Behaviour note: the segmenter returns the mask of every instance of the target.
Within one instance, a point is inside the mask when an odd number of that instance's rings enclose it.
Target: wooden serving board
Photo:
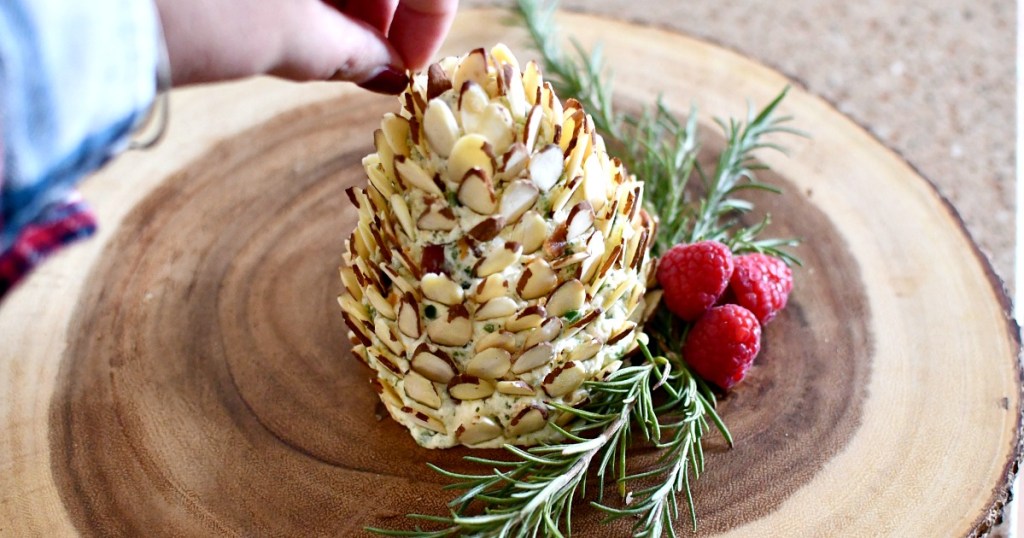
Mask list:
[[[15,536],[115,535],[176,536],[356,536],[368,525],[402,527],[407,512],[441,513],[449,495],[424,461],[465,469],[464,450],[421,450],[395,422],[381,419],[365,370],[350,354],[335,298],[341,289],[336,270],[354,213],[342,191],[364,181],[360,164],[382,113],[398,108],[395,99],[368,95],[338,84],[295,84],[259,79],[174,92],[168,136],[155,150],[124,155],[84,185],[103,223],[97,237],[50,260],[0,307],[0,534]],[[1021,394],[1018,332],[1002,288],[949,205],[908,164],[820,99],[795,87],[781,108],[814,137],[779,139],[792,153],[760,155],[774,170],[761,177],[786,193],[755,200],[773,214],[774,235],[803,237],[796,287],[786,311],[766,328],[763,351],[749,378],[719,405],[737,443],[729,451],[718,436],[707,440],[708,468],[695,487],[701,536],[941,536],[983,533],[998,516],[1014,473],[1021,439]],[[681,114],[693,103],[700,107],[710,150],[722,144],[710,118],[744,115],[747,100],[762,106],[790,82],[776,72],[713,45],[668,33],[584,15],[564,15],[563,29],[588,44],[603,40],[623,107],[649,103],[660,93]],[[522,34],[504,27],[500,11],[461,12],[445,51],[453,54],[503,41],[528,58]],[[581,504],[574,530],[578,536],[627,535],[629,526],[600,527],[597,516]]]

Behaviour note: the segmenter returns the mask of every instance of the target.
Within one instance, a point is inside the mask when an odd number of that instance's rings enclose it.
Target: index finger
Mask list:
[[[400,0],[395,13],[388,35],[388,39],[409,69],[421,69],[427,65],[439,48],[447,35],[458,6],[458,0]]]

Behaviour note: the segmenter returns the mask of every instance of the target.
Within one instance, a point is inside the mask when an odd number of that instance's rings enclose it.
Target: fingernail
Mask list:
[[[392,66],[388,66],[369,79],[359,84],[360,87],[373,92],[392,95],[396,95],[402,92],[408,84],[409,80],[405,72]]]

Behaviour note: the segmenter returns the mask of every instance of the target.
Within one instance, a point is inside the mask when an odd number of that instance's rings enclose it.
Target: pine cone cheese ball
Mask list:
[[[567,423],[571,417],[550,404],[580,405],[588,399],[584,382],[607,375],[619,367],[622,354],[636,347],[647,282],[652,276],[649,249],[655,223],[642,208],[643,184],[627,173],[619,160],[609,157],[591,119],[574,99],[562,104],[533,61],[521,68],[507,47],[500,45],[440,61],[412,79],[397,114],[386,114],[374,136],[376,151],[363,160],[370,184],[347,192],[358,211],[358,223],[347,242],[341,276],[345,291],[339,298],[354,353],[376,373],[371,381],[393,418],[409,429],[423,447],[528,445],[559,438],[549,422]]]

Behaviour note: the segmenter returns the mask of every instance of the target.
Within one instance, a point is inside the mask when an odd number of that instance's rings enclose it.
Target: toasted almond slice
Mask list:
[[[506,95],[513,118],[519,121],[523,119],[529,106],[529,103],[526,98],[522,78],[522,74],[518,66],[513,66],[513,68],[506,73],[505,77],[507,86]]]
[[[502,377],[508,372],[511,366],[511,354],[506,350],[498,348],[489,348],[474,355],[466,365],[466,373],[481,378],[494,380]]]
[[[474,267],[474,274],[479,277],[488,277],[502,271],[517,261],[522,253],[522,246],[516,242],[509,241],[500,247],[493,248],[482,257]],[[501,281],[507,289],[507,284],[503,277]]]
[[[504,154],[501,159],[501,165],[498,171],[501,179],[508,181],[517,178],[524,169],[525,171],[529,158],[529,153],[524,144],[520,142],[514,142]]]
[[[374,333],[387,348],[395,355],[404,355],[405,350],[404,345],[400,339],[391,328],[391,325],[382,317],[376,317],[374,323]]]
[[[405,375],[403,384],[405,392],[411,398],[433,409],[438,409],[441,404],[441,400],[436,388],[431,381],[414,371],[410,371]]]
[[[550,209],[552,214],[556,214],[562,211],[565,206],[573,195],[577,188],[582,182],[582,175],[572,175],[566,174],[566,177],[573,178],[555,187],[554,187],[549,197],[550,203]]]
[[[658,290],[654,290],[647,293],[644,298],[644,302],[643,321],[650,320],[660,303],[663,295],[663,290],[659,289]]]
[[[481,85],[471,81],[459,86],[460,90],[458,105],[459,110],[458,115],[464,132],[468,133],[475,131],[478,125],[479,119],[484,109],[488,104],[490,99],[487,93]]]
[[[501,215],[488,217],[482,220],[467,232],[467,235],[481,242],[489,241],[497,236],[505,226],[505,220]]]
[[[362,163],[371,185],[387,196],[390,196],[395,193],[393,182],[389,179],[381,162],[379,154],[373,153],[363,158]]]
[[[539,95],[538,90],[543,86],[543,80],[540,68],[536,61],[530,60],[526,64],[522,71],[524,90],[526,97],[530,104],[537,104]]]
[[[399,307],[397,324],[400,332],[411,338],[419,338],[421,331],[421,319],[419,311],[418,303],[415,298],[411,293],[405,293],[402,297]]]
[[[507,331],[494,331],[496,332],[486,334],[477,340],[475,347],[475,351],[479,353],[487,349],[494,348],[504,349],[510,353],[517,350],[515,335]]]
[[[471,133],[463,136],[456,141],[449,156],[448,167],[448,177],[451,182],[456,183],[462,180],[470,170],[476,168],[480,170],[488,177],[492,177],[494,173],[494,153],[488,140],[480,134]]]
[[[422,412],[407,406],[401,408],[401,411],[407,415],[411,420],[412,422],[421,427],[434,431],[443,435],[447,435],[447,430],[441,421]]]
[[[395,178],[396,174],[394,163],[396,156],[392,148],[388,143],[385,135],[382,129],[377,129],[374,133],[374,145],[381,164],[384,170],[384,175],[389,178]]]
[[[514,223],[528,210],[532,207],[539,197],[539,191],[536,185],[531,181],[523,179],[519,179],[509,183],[506,187],[502,194],[499,209],[499,214],[505,219],[506,223]]]
[[[372,341],[369,335],[371,331],[360,321],[353,319],[349,313],[342,311],[342,317],[346,325],[350,330],[351,333],[362,346],[367,347],[372,346]]]
[[[474,301],[480,304],[485,303],[494,298],[506,295],[508,290],[508,282],[501,274],[493,274],[483,279],[473,290],[471,297]]]
[[[546,304],[547,312],[553,316],[563,316],[572,311],[578,311],[582,307],[586,297],[585,288],[581,281],[574,279],[565,282],[550,296]]]
[[[410,134],[410,124],[407,119],[389,112],[384,115],[381,128],[388,143],[396,155],[409,156],[409,150],[408,141]]]
[[[631,290],[636,284],[635,280],[628,278],[622,281],[612,292],[605,296],[602,306],[603,310],[609,310],[626,292]]]
[[[394,156],[394,167],[397,174],[406,185],[410,185],[430,194],[443,195],[443,193],[427,172],[411,159],[406,158],[400,155]]]
[[[610,179],[607,170],[601,167],[599,158],[592,154],[585,161],[583,167],[583,178],[582,190],[586,199],[591,203],[595,211],[602,209],[607,202],[610,189]]]
[[[602,344],[600,341],[592,337],[588,337],[585,341],[572,348],[569,352],[568,357],[569,360],[578,362],[587,360],[595,356],[600,351]]]
[[[526,382],[517,378],[516,380],[504,380],[496,382],[496,391],[505,394],[521,396],[532,396],[535,394],[535,390]]]
[[[437,318],[427,323],[426,332],[431,341],[441,345],[456,347],[464,346],[469,342],[472,336],[473,329],[469,314],[464,305],[458,304],[448,307],[447,312],[439,313]]]
[[[532,305],[524,309],[513,317],[509,318],[505,326],[506,330],[513,332],[518,332],[539,327],[547,315],[544,307],[540,305]]]
[[[457,198],[463,204],[479,214],[490,215],[497,209],[497,200],[491,178],[478,168],[470,169],[462,180],[457,192]]]
[[[449,231],[455,228],[458,222],[456,217],[451,207],[445,206],[440,206],[435,204],[430,206],[427,210],[423,212],[417,221],[417,227],[422,230],[429,231]]]
[[[596,380],[606,380],[622,366],[623,361],[619,360],[614,360],[603,367],[598,373],[595,377]]]
[[[550,262],[552,269],[557,271],[563,268],[578,264],[579,264],[589,257],[588,252],[582,251],[564,255]]]
[[[396,319],[396,312],[394,308],[380,293],[375,287],[367,287],[365,291],[366,296],[370,303],[377,312],[388,319],[392,320]]]
[[[595,220],[595,214],[592,206],[588,201],[584,201],[575,205],[570,211],[567,220],[567,241],[571,241],[589,231],[593,225]]]
[[[525,339],[524,344],[524,348],[531,348],[538,344],[546,342],[550,342],[556,338],[561,332],[563,325],[561,319],[556,317],[552,317],[545,320],[538,328],[530,330]]]
[[[515,437],[521,436],[541,430],[547,423],[548,412],[546,408],[539,404],[530,404],[516,413],[510,421],[506,430],[509,435]]]
[[[554,361],[556,355],[552,344],[544,342],[528,349],[515,359],[511,368],[512,373],[518,375],[548,364]]]
[[[541,106],[535,105],[530,109],[525,121],[522,141],[527,151],[532,152],[537,142],[537,138],[543,117],[543,110]]]
[[[456,374],[457,369],[451,358],[444,352],[440,350],[431,348],[425,344],[420,344],[416,349],[410,362],[410,366],[412,370],[435,382],[446,383]]]
[[[343,295],[338,297],[338,301],[343,311],[347,313],[356,320],[365,321],[369,321],[370,319],[369,312],[364,304],[354,299],[354,297],[350,295]]]
[[[623,339],[633,334],[637,326],[636,322],[626,321],[613,335],[608,338],[606,345],[615,345]]]
[[[542,192],[547,192],[557,183],[563,172],[563,158],[561,150],[556,144],[549,144],[531,157],[528,167],[531,180],[538,188]]]
[[[493,383],[475,376],[465,374],[461,374],[452,378],[447,385],[449,393],[452,397],[461,400],[472,400],[485,398],[493,394],[495,388]]]
[[[485,107],[480,116],[475,131],[485,137],[489,142],[495,154],[503,154],[514,141],[514,126],[512,116],[506,107],[493,101]]]
[[[459,127],[454,114],[448,105],[444,100],[437,99],[429,101],[423,119],[423,127],[430,149],[440,157],[447,158],[451,153],[453,147],[459,135]]]
[[[536,299],[545,295],[554,290],[558,283],[558,276],[547,261],[538,257],[527,264],[517,284],[516,292],[524,299],[529,300]]]
[[[517,302],[508,296],[493,298],[477,310],[475,314],[475,319],[479,321],[488,320],[498,318],[505,318],[515,314],[518,307]]]
[[[501,435],[503,430],[501,426],[494,420],[488,417],[477,417],[469,422],[461,424],[455,431],[456,440],[465,445],[470,446],[491,440]]]
[[[368,347],[367,352],[373,362],[379,366],[376,369],[380,372],[388,371],[396,377],[399,378],[403,377],[404,373],[392,356],[387,354],[386,347]]]
[[[421,282],[421,288],[424,296],[429,299],[448,305],[453,305],[461,303],[464,297],[464,293],[463,289],[446,275],[442,273],[428,273],[423,275]]]
[[[544,391],[551,397],[561,397],[577,389],[582,384],[586,377],[586,373],[584,369],[574,361],[569,361],[554,369],[545,377],[541,385]]]
[[[564,113],[561,103],[556,95],[553,87],[550,82],[545,81],[542,90],[542,102],[549,120],[560,125],[560,122],[563,117]]]
[[[460,88],[469,80],[486,88],[488,81],[487,53],[482,47],[471,51],[463,57],[453,73],[452,80],[453,87]]]

